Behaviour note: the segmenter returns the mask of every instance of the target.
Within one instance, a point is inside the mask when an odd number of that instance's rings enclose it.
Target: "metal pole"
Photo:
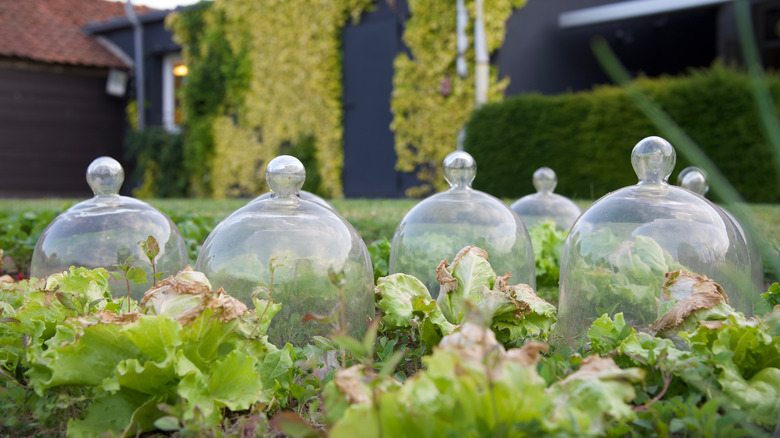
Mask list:
[[[143,28],[136,14],[132,4],[132,0],[127,0],[125,4],[126,16],[131,23],[134,31],[134,65],[136,92],[136,101],[137,123],[138,130],[141,131],[145,129],[145,109],[144,76],[143,45]]]
[[[489,83],[489,57],[487,49],[486,37],[484,25],[483,0],[476,0],[475,37],[475,105],[477,109],[487,102],[487,94]]]

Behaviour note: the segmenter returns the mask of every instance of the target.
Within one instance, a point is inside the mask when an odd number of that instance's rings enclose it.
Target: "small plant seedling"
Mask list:
[[[143,269],[133,266],[132,265],[133,257],[130,253],[124,258],[120,247],[119,256],[120,263],[112,265],[116,270],[109,273],[118,280],[123,280],[125,283],[127,291],[128,307],[129,312],[130,287],[130,283],[141,284],[148,282],[145,271]]]
[[[162,272],[158,273],[156,272],[155,257],[159,254],[160,250],[158,242],[154,237],[150,235],[145,241],[143,240],[138,242],[142,249],[144,253],[150,262],[152,269],[153,276],[151,284],[153,285],[157,283],[163,274]]]

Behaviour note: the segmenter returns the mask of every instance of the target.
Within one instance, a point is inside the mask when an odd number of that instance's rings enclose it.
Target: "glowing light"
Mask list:
[[[173,69],[173,74],[176,76],[182,77],[187,75],[188,73],[188,68],[186,65],[182,64],[177,64]]]

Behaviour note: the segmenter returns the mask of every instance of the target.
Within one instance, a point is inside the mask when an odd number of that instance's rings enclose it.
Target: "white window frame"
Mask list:
[[[175,94],[174,85],[175,81],[173,70],[174,64],[183,60],[181,52],[167,53],[163,58],[162,79],[162,90],[163,124],[166,130],[173,133],[180,133],[180,127],[175,122]]]

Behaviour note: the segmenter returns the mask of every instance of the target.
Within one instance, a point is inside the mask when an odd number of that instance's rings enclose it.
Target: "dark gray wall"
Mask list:
[[[342,177],[345,197],[401,197],[415,182],[413,175],[402,173],[395,170],[396,156],[394,146],[394,136],[390,128],[392,117],[390,102],[392,90],[393,62],[397,54],[405,50],[401,37],[408,12],[405,0],[396,0],[394,9],[390,7],[385,0],[377,0],[375,10],[363,16],[358,26],[346,26],[342,36],[343,52],[344,164]]]
[[[595,84],[611,83],[592,54],[590,43],[594,36],[604,37],[630,72],[635,75],[642,72],[650,76],[666,73],[673,74],[684,72],[687,68],[709,66],[718,55],[719,39],[718,23],[721,7],[715,6],[572,29],[561,29],[558,25],[559,13],[616,2],[601,0],[529,0],[525,7],[515,12],[508,22],[505,43],[499,54],[499,75],[512,78],[506,94],[511,95],[530,92],[549,94],[588,89]]]

